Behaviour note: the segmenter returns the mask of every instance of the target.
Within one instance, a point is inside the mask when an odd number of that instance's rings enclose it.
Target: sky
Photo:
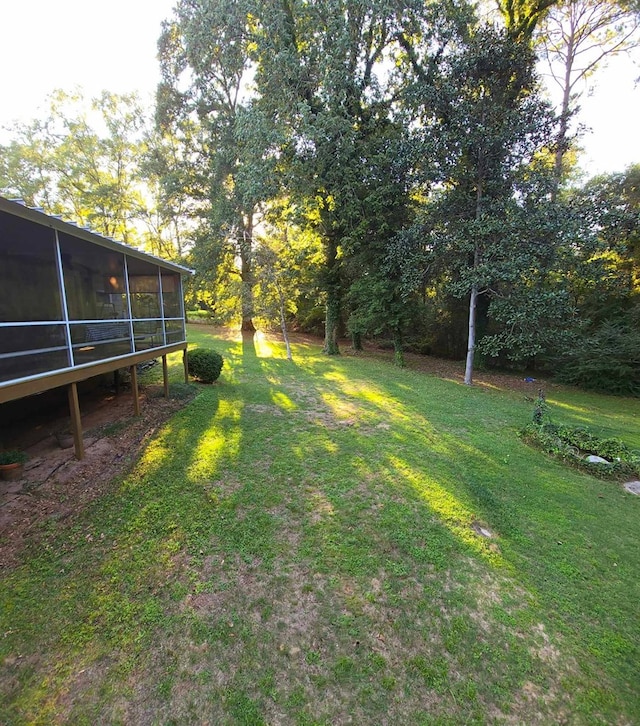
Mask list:
[[[106,4],[82,0],[3,0],[2,21],[0,28],[0,67],[3,72],[0,112],[0,127],[9,125],[13,120],[26,121],[44,114],[47,96],[55,89],[70,91],[80,87],[87,98],[96,96],[103,90],[119,93],[138,92],[142,100],[151,103],[159,75],[156,53],[162,19],[170,17],[175,0],[111,0]],[[592,96],[583,98],[580,119],[590,130],[581,141],[585,151],[580,163],[587,175],[624,170],[629,164],[640,161],[640,134],[637,127],[640,114],[640,86],[634,85],[640,70],[625,57],[611,60],[608,67],[596,77]],[[0,141],[8,141],[9,133],[0,129]]]
[[[636,85],[636,80],[640,75],[640,68],[624,55],[610,60],[606,68],[600,69],[593,79],[591,92],[585,94],[580,102],[579,120],[588,130],[579,142],[584,149],[584,153],[580,160],[580,165],[588,175],[618,171],[622,171],[632,163],[640,163],[640,136],[638,119],[640,119],[640,85]]]
[[[38,110],[46,108],[46,97],[55,89],[71,91],[80,86],[87,97],[97,96],[103,90],[119,93],[138,92],[143,100],[151,102],[159,79],[159,67],[156,55],[162,20],[170,16],[175,0],[109,0],[108,4],[88,0],[2,0],[0,32],[0,68],[3,72],[0,108],[0,126],[5,126],[15,119],[24,121],[38,116]]]

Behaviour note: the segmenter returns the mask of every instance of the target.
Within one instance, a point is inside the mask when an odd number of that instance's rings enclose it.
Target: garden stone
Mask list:
[[[640,481],[632,481],[624,484],[624,489],[631,494],[640,495]]]
[[[493,534],[487,529],[475,521],[471,523],[471,528],[478,534],[483,537],[488,538],[493,537]]]
[[[597,463],[612,464],[609,461],[599,456],[594,455],[590,455],[586,457],[586,461],[587,461],[591,463]]]

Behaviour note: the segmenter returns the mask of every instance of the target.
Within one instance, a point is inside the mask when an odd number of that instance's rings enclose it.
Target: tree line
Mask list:
[[[607,56],[636,46],[637,7],[600,0],[499,0],[495,8],[454,0],[349,0],[179,0],[158,41],[161,78],[152,120],[135,98],[105,94],[93,103],[93,117],[79,110],[78,100],[60,92],[53,98],[49,119],[15,127],[14,140],[0,149],[0,187],[54,213],[70,213],[102,232],[185,262],[197,271],[188,293],[190,306],[206,310],[219,322],[240,321],[243,329],[252,331],[256,320],[323,333],[326,354],[339,354],[339,339],[348,334],[355,349],[370,335],[389,341],[401,366],[407,349],[466,360],[465,382],[471,383],[475,364],[551,369],[564,380],[617,393],[640,394],[640,251],[638,243],[640,166],[580,183],[576,176],[577,111],[584,82]],[[561,91],[555,109],[545,96],[538,71],[544,59]]]

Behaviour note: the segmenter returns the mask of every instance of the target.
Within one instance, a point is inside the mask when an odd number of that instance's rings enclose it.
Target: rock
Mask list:
[[[632,481],[624,484],[624,489],[631,494],[640,495],[640,481]]]
[[[482,526],[479,522],[473,521],[471,524],[471,528],[478,534],[483,537],[487,538],[491,538],[493,536],[491,532],[486,528]]]
[[[599,456],[593,455],[588,455],[585,460],[591,463],[597,463],[612,464],[609,461]]]

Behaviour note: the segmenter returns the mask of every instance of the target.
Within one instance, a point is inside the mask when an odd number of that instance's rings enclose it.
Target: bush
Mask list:
[[[203,323],[208,324],[213,323],[213,317],[210,311],[206,310],[190,310],[186,312],[187,321],[191,323]]]
[[[223,365],[223,359],[221,355],[215,351],[203,348],[196,348],[198,349],[188,350],[187,355],[188,366],[190,375],[202,383],[211,383],[217,380],[221,372]]]
[[[640,397],[640,330],[630,324],[617,324],[606,322],[591,334],[577,341],[571,351],[566,351],[556,365],[556,379],[560,382],[608,394]]]
[[[306,314],[298,314],[296,330],[314,335],[323,336],[324,334],[325,318],[325,308],[319,306],[311,308]]]

